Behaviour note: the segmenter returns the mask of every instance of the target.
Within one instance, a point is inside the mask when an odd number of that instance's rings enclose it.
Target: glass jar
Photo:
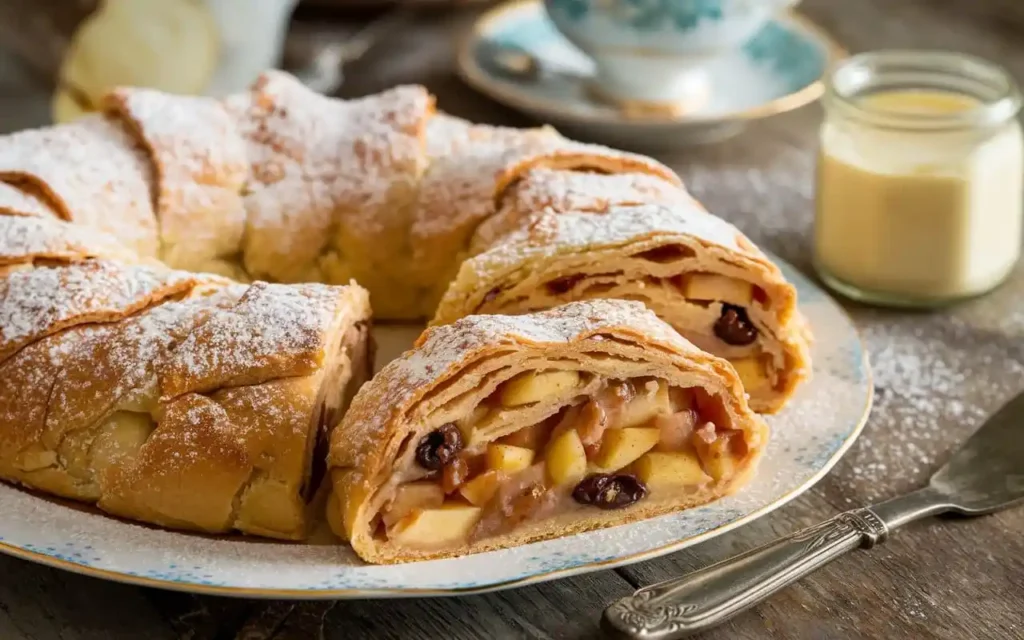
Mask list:
[[[826,117],[821,129],[821,145],[818,159],[814,251],[815,267],[826,284],[847,297],[881,305],[933,307],[988,291],[1006,278],[1020,255],[1024,148],[1017,116],[1022,100],[1014,81],[1000,67],[974,57],[948,52],[884,51],[857,55],[843,62],[829,78],[823,100]]]

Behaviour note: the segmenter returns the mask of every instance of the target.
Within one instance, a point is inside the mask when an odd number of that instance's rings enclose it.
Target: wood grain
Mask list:
[[[0,639],[162,638],[265,640],[392,638],[594,638],[602,606],[636,588],[714,562],[845,510],[902,492],[923,482],[980,420],[1014,393],[1024,379],[1024,314],[1016,310],[1024,296],[1024,266],[1019,266],[1007,284],[992,294],[942,313],[909,314],[848,305],[873,356],[878,386],[876,409],[862,439],[818,486],[786,507],[743,528],[686,551],[633,566],[500,593],[463,598],[322,602],[267,602],[192,596],[104,583],[0,557]],[[1024,626],[1024,508],[974,520],[938,519],[911,525],[878,548],[852,553],[703,637],[716,640],[933,638],[942,640],[1023,638]],[[722,144],[660,157],[682,174],[689,188],[713,211],[735,223],[765,247],[808,272],[814,154],[821,107],[812,106],[753,125],[743,136]],[[886,47],[953,48],[1000,61],[1018,78],[1024,78],[1024,27],[1015,0],[858,0],[805,0],[800,9],[831,31],[851,52]],[[455,41],[474,19],[475,11],[426,16],[413,28],[393,34],[384,45],[348,69],[343,95],[361,95],[403,82],[422,82],[437,94],[442,109],[479,121],[516,125],[531,124],[526,118],[469,90],[452,74]]]

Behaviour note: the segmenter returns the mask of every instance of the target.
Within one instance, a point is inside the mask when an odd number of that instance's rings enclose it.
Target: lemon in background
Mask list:
[[[204,91],[216,68],[219,45],[217,23],[203,0],[104,0],[100,8],[82,23],[73,36],[65,55],[52,105],[53,117],[58,122],[67,122],[95,109],[102,96],[112,88],[125,85],[148,87],[172,93],[199,94]]]

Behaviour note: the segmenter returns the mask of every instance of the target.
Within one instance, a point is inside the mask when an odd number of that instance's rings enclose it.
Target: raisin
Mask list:
[[[448,423],[423,437],[416,449],[416,460],[421,467],[431,470],[439,470],[454,459],[464,445],[461,433],[457,426],[452,423]]]
[[[583,479],[573,491],[573,498],[581,504],[597,506],[602,509],[614,509],[630,506],[645,497],[647,493],[647,488],[644,483],[634,476],[629,474],[592,474]]]
[[[714,325],[714,332],[721,340],[730,345],[739,346],[749,345],[757,339],[758,331],[750,321],[745,310],[741,307],[723,303],[721,315]]]

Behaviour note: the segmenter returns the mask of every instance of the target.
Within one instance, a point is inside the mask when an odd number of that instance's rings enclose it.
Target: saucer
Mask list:
[[[490,10],[479,19],[459,49],[458,72],[468,84],[488,96],[576,138],[626,148],[650,150],[667,149],[719,141],[739,133],[751,120],[789,111],[816,100],[824,90],[822,79],[832,64],[847,54],[832,38],[800,15],[788,12],[771,21],[741,49],[708,62],[712,85],[705,101],[691,110],[680,112],[619,108],[597,99],[590,81],[595,71],[593,62],[556,30],[539,0],[516,0]]]

